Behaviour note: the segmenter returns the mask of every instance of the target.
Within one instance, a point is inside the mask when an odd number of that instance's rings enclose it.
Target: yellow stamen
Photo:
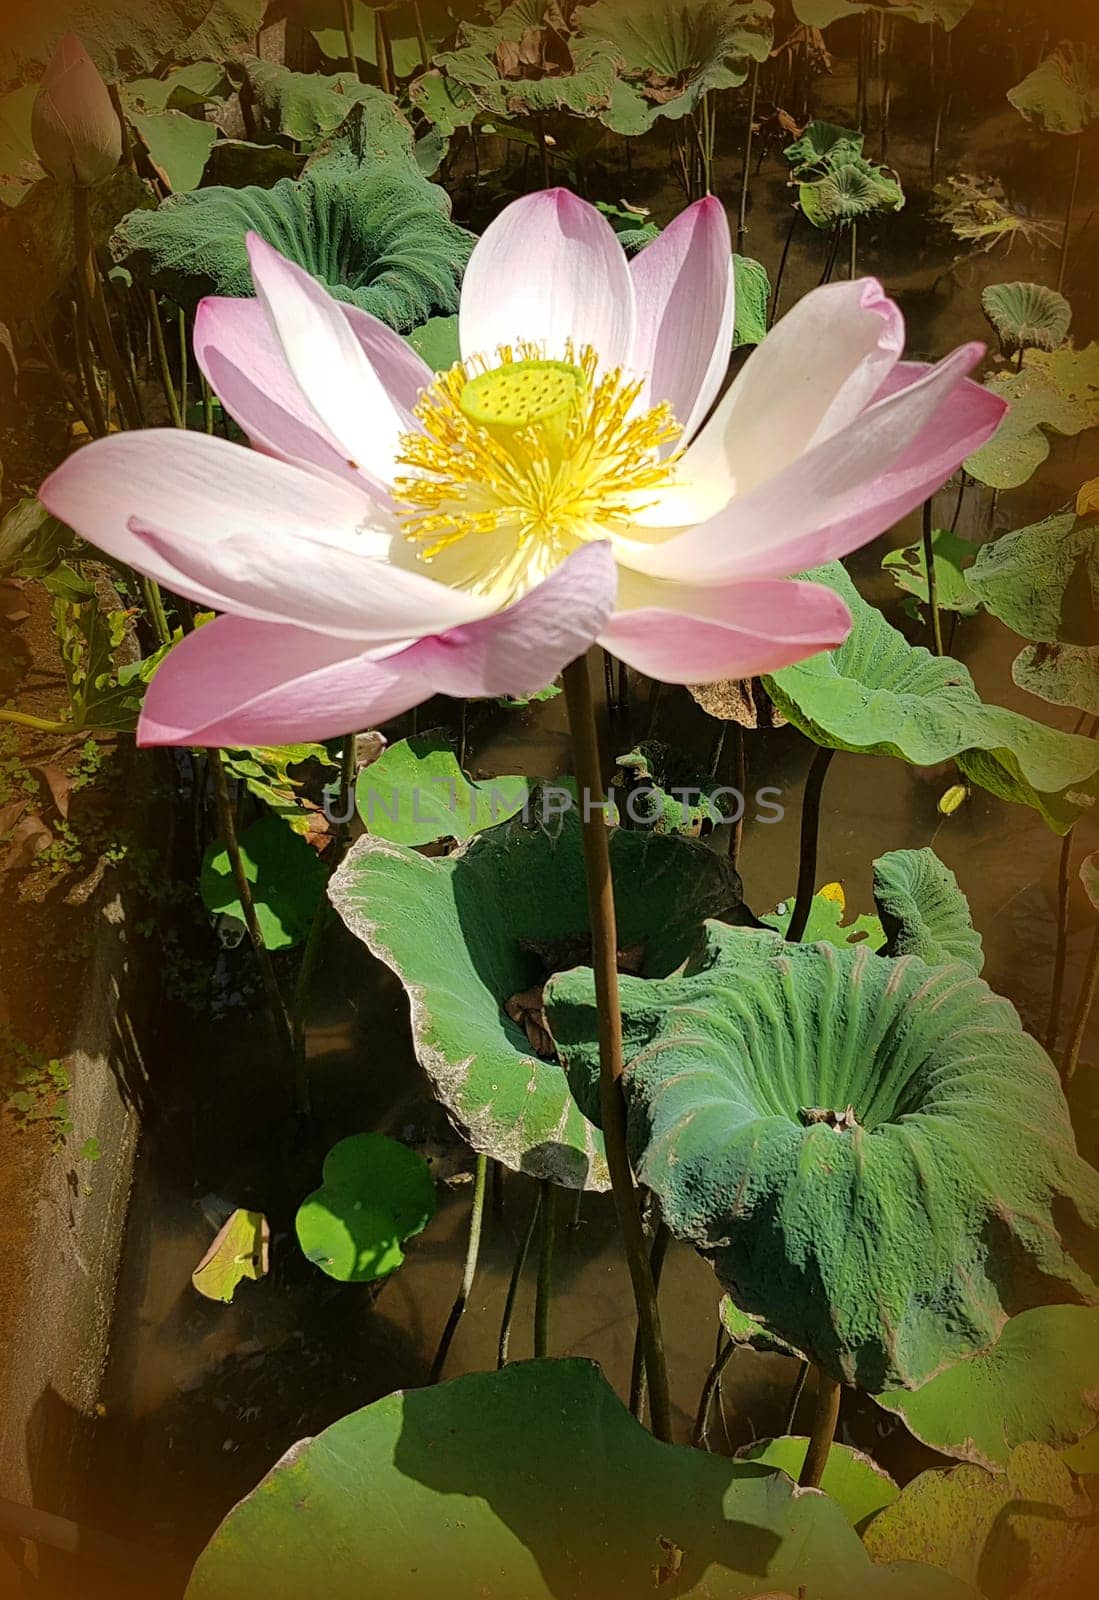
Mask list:
[[[541,579],[582,543],[627,532],[649,496],[670,484],[676,461],[659,453],[681,433],[667,404],[635,414],[642,383],[625,381],[618,369],[599,375],[596,353],[567,347],[564,361],[547,361],[539,349],[500,347],[497,365],[479,361],[456,365],[425,392],[415,414],[422,431],[404,437],[398,463],[411,471],[397,480],[393,492],[408,508],[403,519],[404,536],[442,581],[511,599]]]

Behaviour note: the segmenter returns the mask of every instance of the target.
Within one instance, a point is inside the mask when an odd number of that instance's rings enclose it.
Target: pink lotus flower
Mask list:
[[[196,318],[195,349],[203,372],[256,448],[167,429],[116,435],[85,447],[61,466],[40,490],[47,509],[113,556],[222,615],[186,638],[167,658],[147,692],[139,733],[142,743],[246,745],[328,737],[387,721],[437,692],[472,697],[535,692],[595,641],[647,675],[680,683],[768,673],[843,641],[851,619],[831,589],[788,576],[856,549],[920,504],[999,424],[1003,403],[966,378],[984,347],[967,344],[933,367],[902,363],[902,316],[873,279],[832,285],[808,294],[753,353],[707,424],[732,348],[734,289],[727,218],[713,198],[691,207],[630,265],[603,216],[569,193],[553,190],[516,201],[487,230],[468,267],[458,321],[463,364],[437,378],[401,338],[370,316],[330,298],[314,279],[254,235],[248,241],[257,299],[205,299]]]

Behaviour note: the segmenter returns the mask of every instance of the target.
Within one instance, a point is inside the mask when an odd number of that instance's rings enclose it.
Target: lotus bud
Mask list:
[[[105,83],[78,38],[70,33],[63,37],[44,76],[32,107],[32,138],[37,155],[48,172],[58,181],[83,187],[98,183],[116,169],[122,158],[122,128]]]

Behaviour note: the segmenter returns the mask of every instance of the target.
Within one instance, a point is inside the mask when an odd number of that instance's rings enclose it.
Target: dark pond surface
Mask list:
[[[403,993],[391,975],[338,934],[329,940],[314,1001],[309,1048],[315,1116],[309,1128],[288,1122],[263,1018],[254,1002],[233,1007],[216,1024],[167,1005],[152,1056],[150,1106],[139,1160],[102,1415],[95,1424],[87,1522],[140,1541],[185,1568],[219,1519],[295,1439],[398,1387],[423,1383],[462,1272],[473,1161],[450,1131],[412,1055]],[[884,850],[931,844],[958,876],[986,942],[988,982],[1015,1001],[1032,1030],[1043,1029],[1051,976],[1059,843],[1034,814],[977,791],[957,815],[943,820],[936,806],[951,774],[839,754],[827,782],[819,881],[841,880],[852,911],[871,909],[871,861]],[[983,283],[1049,277],[1051,256],[980,257],[948,273],[956,246],[926,218],[929,105],[923,56],[898,59],[889,154],[909,190],[906,212],[863,231],[860,270],[880,274],[907,314],[911,355],[929,357],[987,332],[978,305]],[[317,1182],[322,1154],[338,1136],[374,1128],[421,1147],[438,1175],[439,1214],[380,1293],[330,1283],[300,1258],[291,1231],[294,1205]],[[947,122],[942,171],[995,172],[1035,211],[1060,216],[1069,154],[1055,138],[1043,145],[1002,98],[1019,73],[1003,43],[970,26]],[[631,1298],[607,1198],[560,1196],[551,1350],[596,1357],[621,1394],[627,1389],[633,1342]],[[747,825],[741,857],[747,903],[763,912],[793,892],[802,785],[812,748],[790,729],[747,737],[751,783],[779,787],[787,810],[780,825]],[[685,1439],[714,1350],[718,1293],[711,1271],[686,1247],[672,1246],[661,1290],[678,1432]],[[493,1366],[507,1275],[535,1193],[529,1180],[506,1174],[490,1205],[474,1294],[450,1355],[448,1375]],[[265,1282],[243,1286],[231,1307],[200,1300],[189,1277],[212,1237],[211,1197],[264,1209],[273,1220],[272,1272]],[[547,776],[567,770],[560,701],[531,711],[473,710],[469,762],[476,774],[519,771]],[[711,1442],[723,1450],[783,1430],[795,1366],[782,1358],[739,1353],[728,1368]],[[954,645],[987,697],[1068,728],[1075,722],[1012,688],[1009,666],[1019,643],[992,621],[961,624]],[[592,189],[648,205],[663,222],[680,206],[660,136],[634,152],[630,176],[616,151]],[[997,527],[1017,527],[1066,499],[1089,473],[1086,452],[1067,441],[1025,490],[1000,498]],[[775,272],[789,216],[784,162],[773,147],[753,183],[747,250]],[[905,1476],[930,1459],[869,1407],[851,1406],[840,1431]],[[720,729],[678,690],[662,698],[657,734],[709,757]],[[743,110],[735,100],[721,123],[714,189],[736,212]],[[903,526],[851,563],[865,593],[900,619],[890,581],[879,572],[882,551],[917,537],[917,525]],[[782,294],[787,306],[820,278],[825,242],[800,225]],[[1096,333],[1096,303],[1087,293],[1095,232],[1082,242],[1069,283],[1078,344]],[[851,62],[837,59],[833,76],[818,82],[815,111],[849,121],[854,89]],[[1074,882],[1067,995],[1075,997],[1090,929],[1087,908]],[[609,730],[607,750],[626,750],[648,727],[644,689],[635,686],[630,712]],[[531,1353],[533,1261],[514,1320],[513,1355]],[[990,532],[990,497],[968,494],[959,529],[978,540]],[[1096,1118],[1080,1105],[1081,1143],[1095,1157]],[[1099,827],[1081,824],[1076,858],[1099,843]],[[456,715],[444,701],[421,714],[421,727]],[[926,49],[926,30],[904,28],[904,49]],[[230,983],[248,972],[244,951],[229,961]],[[936,520],[950,520],[954,489],[944,492]],[[456,184],[464,217],[471,214],[467,179]]]

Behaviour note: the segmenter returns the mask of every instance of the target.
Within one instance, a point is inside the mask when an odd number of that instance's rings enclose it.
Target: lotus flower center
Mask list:
[[[667,404],[647,411],[637,407],[643,384],[625,380],[619,370],[601,373],[595,352],[567,347],[564,360],[548,360],[537,347],[500,348],[495,364],[480,360],[456,365],[424,392],[415,414],[420,430],[403,438],[399,463],[410,471],[395,482],[404,533],[417,561],[439,581],[511,602],[542,580],[580,544],[627,533],[637,515],[672,478],[676,459],[665,449],[680,433]]]

